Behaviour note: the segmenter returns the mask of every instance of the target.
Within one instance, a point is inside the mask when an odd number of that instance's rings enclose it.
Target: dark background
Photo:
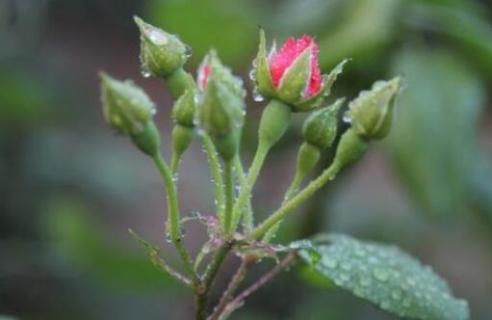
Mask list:
[[[344,57],[353,58],[334,89],[332,98],[343,96],[351,98],[374,81],[396,75],[404,76],[406,88],[400,98],[394,129],[386,141],[373,144],[363,160],[332,183],[289,219],[277,241],[282,243],[324,231],[344,232],[358,237],[395,243],[433,267],[448,280],[456,295],[469,301],[473,319],[492,319],[492,129],[491,106],[492,70],[492,4],[488,1],[454,0],[306,0],[302,1],[154,0],[144,1],[116,0],[0,0],[0,319],[60,319],[190,319],[192,304],[189,294],[154,269],[126,231],[130,228],[163,247],[164,255],[174,255],[164,240],[165,200],[159,178],[150,161],[138,152],[125,138],[115,136],[102,120],[97,75],[102,69],[119,78],[131,78],[146,89],[159,106],[157,120],[168,155],[171,101],[161,80],[141,78],[139,71],[138,33],[131,16],[135,14],[178,35],[194,49],[188,68],[193,71],[209,47],[217,48],[220,57],[251,85],[247,78],[256,49],[258,25],[265,27],[268,37],[282,42],[288,35],[314,34],[321,48],[320,65],[326,73]],[[305,283],[296,268],[257,293],[233,319],[394,319],[370,305],[343,292]],[[297,115],[288,136],[271,152],[255,193],[255,206],[260,216],[276,208],[291,178],[303,116]],[[205,156],[196,142],[185,156],[179,189],[183,212],[213,213],[213,196]],[[262,105],[249,98],[248,122],[245,129],[243,159],[248,164],[256,145],[256,128]],[[195,252],[205,236],[200,228],[187,228],[186,241]],[[237,261],[230,260],[229,272]]]

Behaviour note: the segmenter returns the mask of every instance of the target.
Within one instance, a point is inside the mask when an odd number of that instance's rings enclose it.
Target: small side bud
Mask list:
[[[135,15],[134,19],[140,31],[141,37],[140,54],[142,73],[145,77],[152,75],[162,77],[166,77],[182,67],[185,63],[189,55],[187,47],[177,36],[166,32],[145,22]]]
[[[154,155],[159,151],[160,141],[159,133],[153,122],[152,118],[155,111],[154,104],[141,88],[138,87],[130,81],[119,81],[101,72],[101,86],[102,96],[103,114],[106,121],[111,127],[120,133],[130,136],[139,149],[149,155]]]
[[[331,146],[336,136],[337,130],[337,114],[345,99],[339,99],[331,105],[313,112],[305,121],[303,127],[303,136],[305,141],[312,145],[317,147],[322,150]]]
[[[401,79],[398,77],[388,81],[379,81],[373,84],[371,90],[361,92],[357,98],[350,102],[347,116],[351,123],[354,130],[360,135],[367,139],[382,139],[389,133],[392,121],[395,97],[401,86]]]

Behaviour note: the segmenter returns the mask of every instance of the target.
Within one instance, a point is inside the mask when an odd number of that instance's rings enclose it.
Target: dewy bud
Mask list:
[[[130,136],[135,144],[145,153],[149,155],[154,155],[159,151],[160,141],[159,133],[153,122],[152,117],[155,112],[155,108],[153,103],[141,88],[138,87],[130,81],[119,81],[101,72],[101,81],[103,112],[104,117],[107,123],[113,128],[119,132]]]
[[[344,99],[339,99],[331,105],[313,112],[305,121],[303,127],[303,137],[306,142],[321,149],[324,149],[330,147],[336,137],[337,129],[337,113],[344,101]]]
[[[245,105],[243,99],[244,95],[244,91],[241,80],[231,74],[229,69],[222,65],[214,52],[211,52],[205,59],[199,70],[198,81],[198,85],[201,92],[197,109],[198,122],[200,126],[212,136],[222,135],[227,134],[242,126],[244,119],[244,111]]]
[[[312,110],[318,107],[329,93],[332,85],[336,78],[341,72],[346,61],[341,62],[329,75],[321,75],[318,63],[318,46],[311,36],[305,35],[298,39],[291,37],[286,41],[278,52],[273,48],[267,56],[265,35],[263,30],[260,30],[260,36],[259,51],[254,63],[254,68],[252,72],[253,78],[257,87],[257,91],[264,97],[270,99],[277,99],[292,107],[293,111],[303,112]]]
[[[216,55],[212,50],[205,58],[199,69],[198,76],[198,86],[201,92],[197,108],[197,119],[199,126],[205,130],[213,139],[221,156],[228,158],[235,153],[238,143],[238,136],[237,132],[242,126],[244,121],[245,109],[244,97],[245,93],[240,79],[232,75],[231,71],[222,64]]]
[[[101,73],[101,85],[103,112],[104,117],[107,123],[114,129],[120,133],[131,135],[137,134],[143,131],[148,122],[152,121],[152,117],[155,112],[154,104],[141,88],[137,87],[134,83],[128,80],[124,81],[119,81],[111,77],[104,73]]]
[[[140,31],[141,37],[140,54],[142,73],[146,78],[151,75],[163,77],[168,76],[183,66],[187,60],[189,55],[187,47],[177,36],[170,34],[159,28],[153,26],[145,22],[135,15],[134,19]]]
[[[379,139],[383,138],[389,133],[392,121],[395,97],[399,90],[401,85],[401,79],[398,77],[388,81],[379,81],[373,84],[371,90],[361,92],[357,98],[350,102],[347,117],[350,121],[354,130],[360,135],[368,139]]]

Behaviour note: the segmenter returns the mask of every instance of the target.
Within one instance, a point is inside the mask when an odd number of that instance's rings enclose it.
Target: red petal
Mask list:
[[[202,66],[201,66],[199,71],[198,74],[198,83],[199,87],[202,91],[207,87],[209,76],[210,76],[211,68],[210,64],[206,64]]]
[[[321,76],[318,59],[319,49],[318,45],[313,41],[312,40],[312,44],[311,67],[311,72],[310,79],[307,90],[307,97],[310,97],[316,94],[320,91],[321,87]]]
[[[281,79],[288,67],[295,61],[297,57],[305,51],[308,47],[312,46],[311,66],[310,79],[308,84],[306,93],[308,97],[313,95],[320,91],[321,83],[321,79],[318,61],[318,46],[310,36],[305,35],[301,38],[296,40],[292,37],[289,37],[280,50],[270,58],[269,64],[272,80],[275,87],[279,87]]]

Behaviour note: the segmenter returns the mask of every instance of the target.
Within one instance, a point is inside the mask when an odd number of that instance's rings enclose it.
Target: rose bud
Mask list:
[[[289,38],[278,52],[274,48],[267,56],[266,49],[266,43],[264,31],[260,29],[260,36],[259,51],[254,63],[255,65],[252,75],[257,87],[257,92],[264,97],[270,99],[277,99],[291,106],[294,111],[308,111],[318,107],[329,93],[333,83],[342,71],[345,60],[335,67],[331,73],[327,75],[321,75],[318,63],[318,46],[312,37],[305,35],[299,39]]]
[[[212,138],[222,158],[230,160],[236,154],[237,150],[239,134],[239,129],[243,126],[245,111],[245,104],[243,99],[245,95],[241,79],[233,76],[230,70],[221,63],[214,50],[206,56],[199,69],[197,82],[200,93],[197,108],[197,121],[200,127],[206,131]]]
[[[108,125],[120,133],[130,136],[138,147],[144,152],[151,155],[158,151],[160,143],[159,134],[153,122],[153,116],[155,112],[154,104],[142,89],[138,87],[131,81],[119,81],[111,77],[104,73],[101,73],[101,85],[103,113],[105,119]]]
[[[162,77],[167,77],[183,66],[187,60],[189,55],[187,47],[176,35],[170,34],[159,28],[153,26],[145,22],[135,15],[134,19],[140,31],[141,37],[140,50],[140,54],[142,73],[145,78],[151,75]]]
[[[346,120],[350,121],[353,128],[357,133],[367,139],[379,139],[383,138],[389,133],[392,121],[395,97],[401,86],[401,79],[397,77],[391,80],[375,82],[370,91],[362,91],[357,98],[350,102],[348,111],[345,117]]]
[[[303,137],[306,142],[322,150],[330,147],[336,137],[337,129],[337,114],[344,101],[344,98],[337,100],[331,105],[315,111],[305,120],[303,127]]]

